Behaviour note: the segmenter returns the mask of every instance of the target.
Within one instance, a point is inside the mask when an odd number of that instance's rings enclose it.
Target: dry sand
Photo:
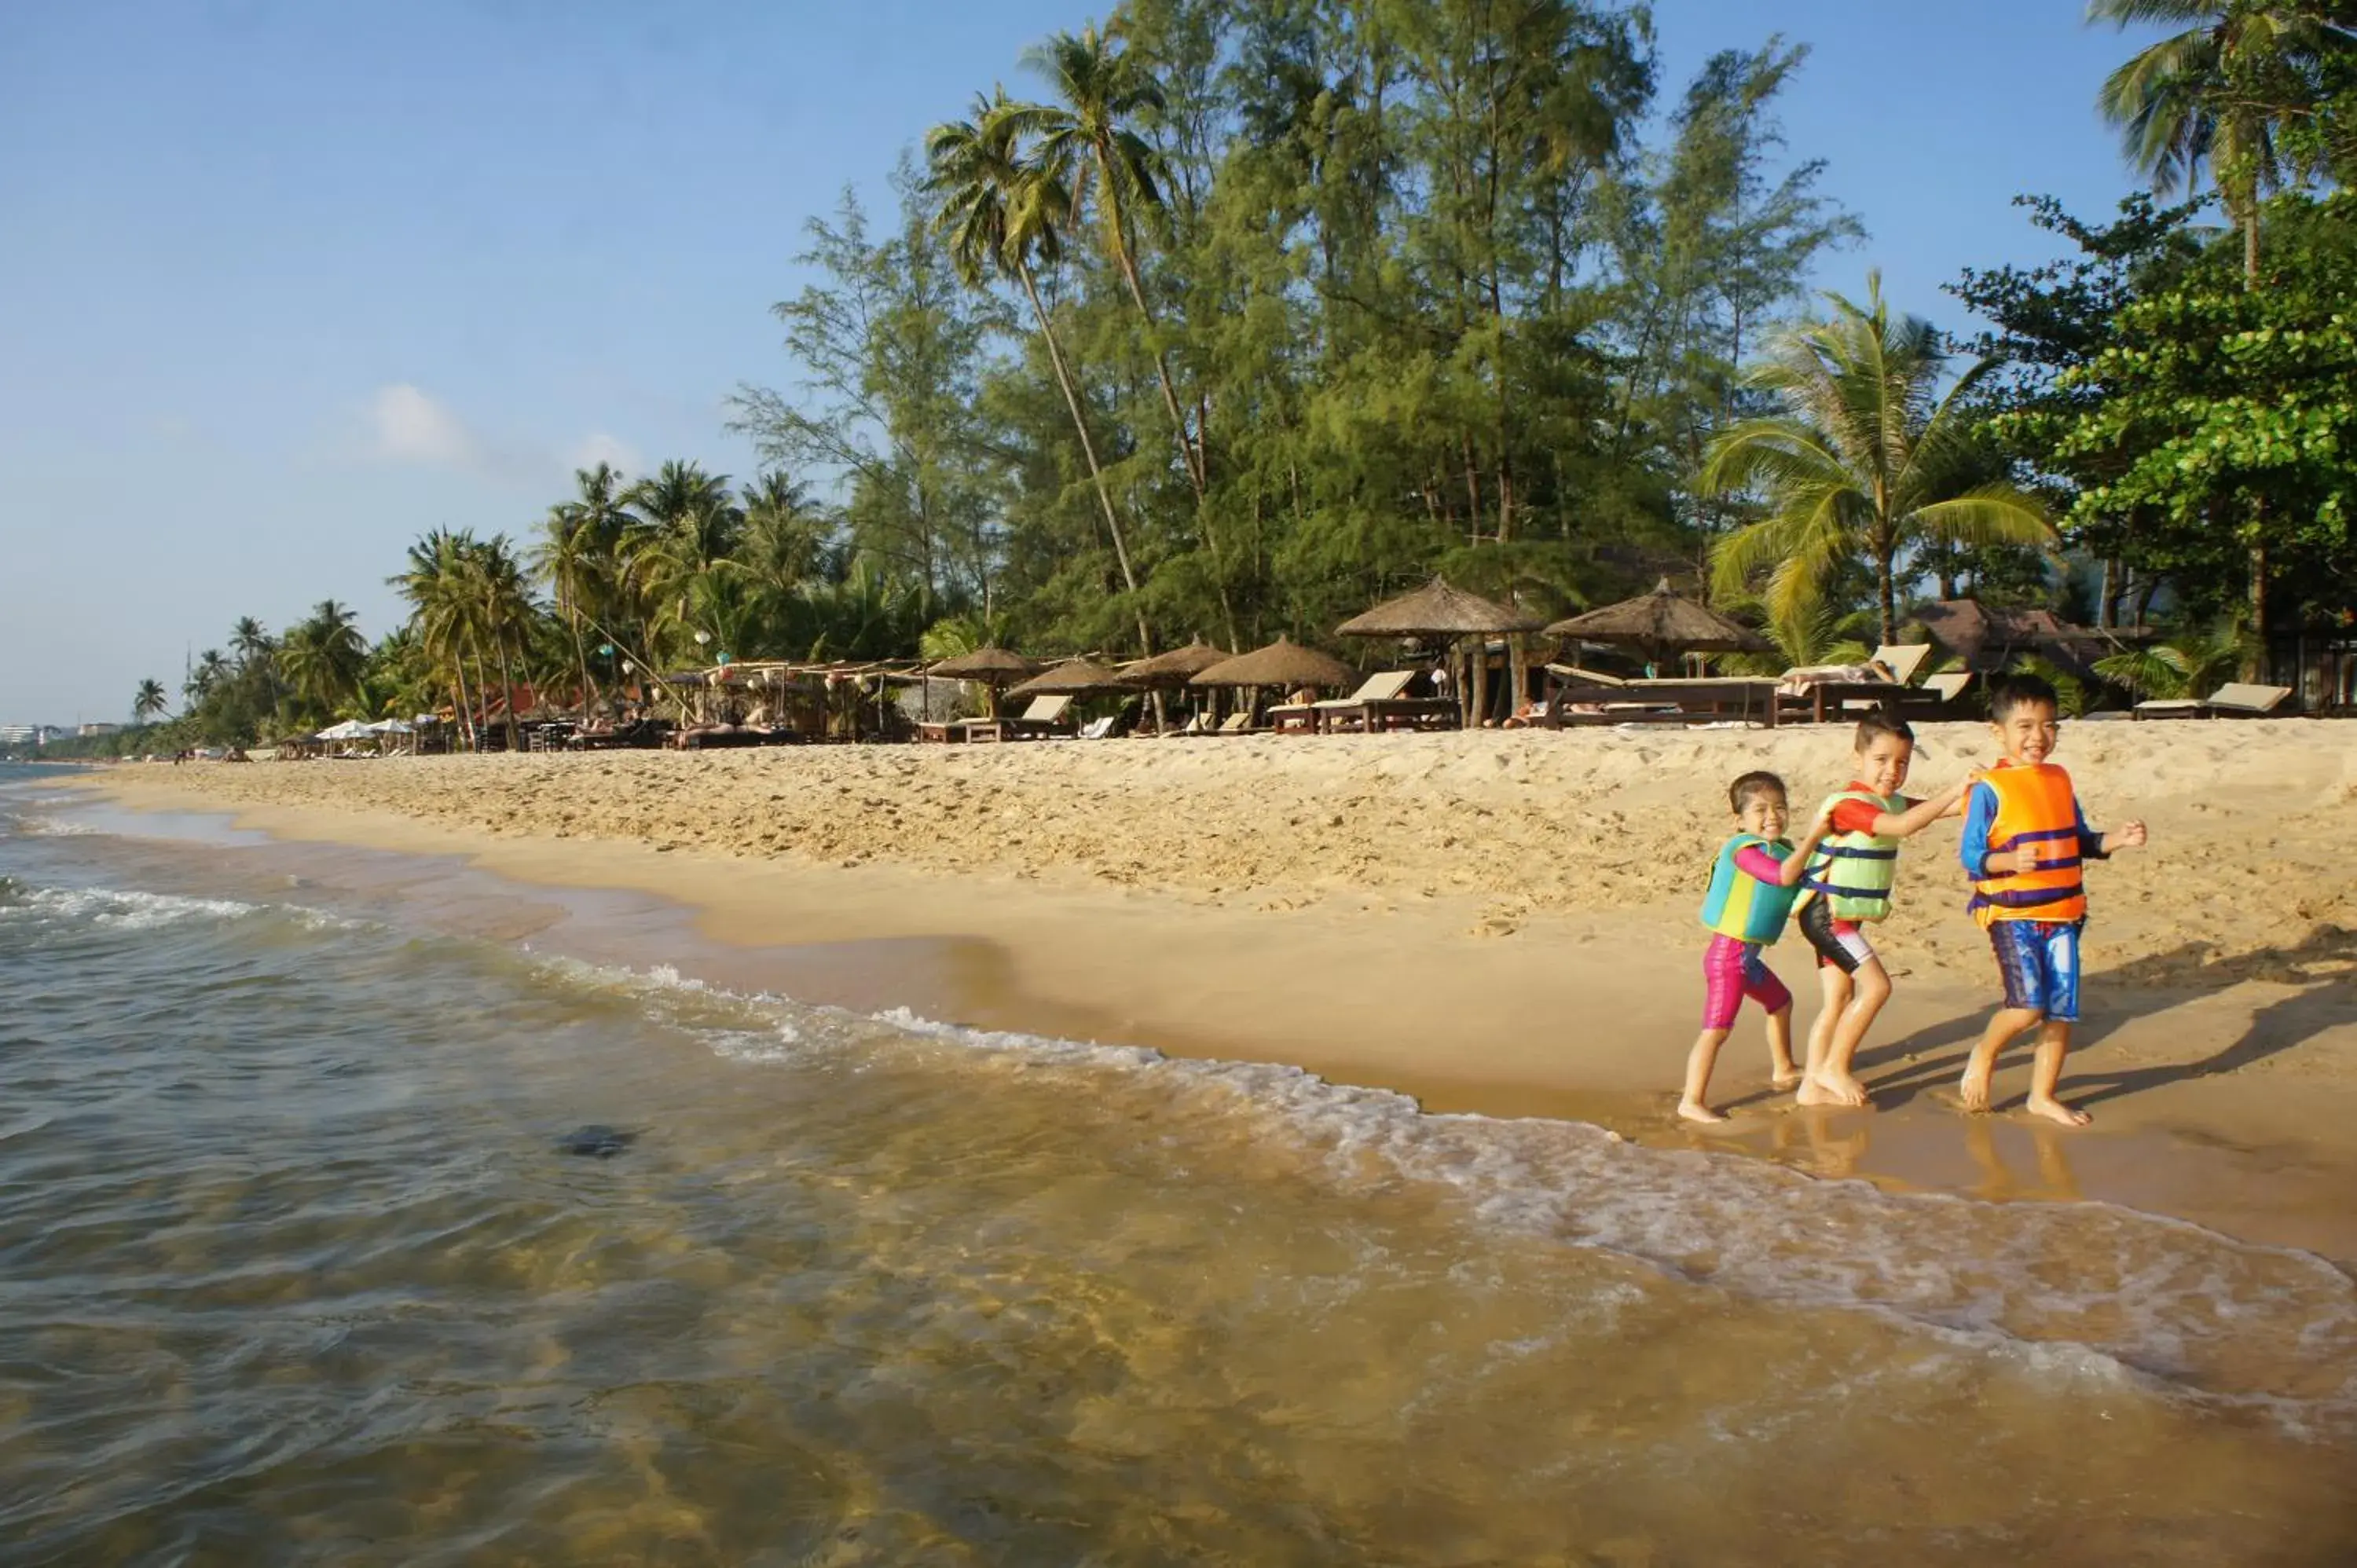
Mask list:
[[[1421,1094],[1437,1108],[1581,1114],[1666,1143],[1697,1138],[1664,1122],[1699,999],[1697,904],[1710,854],[1728,828],[1724,786],[1749,768],[1781,771],[1801,810],[1846,781],[1848,736],[1829,728],[1771,733],[1577,731],[468,757],[110,769],[99,783],[132,806],[225,809],[281,837],[469,855],[489,871],[543,884],[640,887],[694,906],[708,934],[736,945],[968,937],[950,1004],[963,1020],[1275,1060]],[[1720,1095],[1745,1113],[1714,1143],[1807,1165],[1997,1196],[2108,1196],[2356,1256],[2357,1137],[2357,884],[2348,866],[2357,805],[2357,728],[2330,723],[2074,724],[2060,752],[2098,827],[2143,817],[2153,845],[2092,869],[2086,1021],[2064,1087],[2099,1117],[2086,1136],[1953,1116],[1939,1101],[1994,994],[1986,944],[1966,916],[1953,822],[1918,839],[1902,863],[1900,910],[1878,938],[1900,992],[1860,1062],[1883,1113],[1800,1113],[1768,1095],[1749,1020],[1722,1061]],[[1995,755],[1985,725],[1926,727],[1910,788],[1925,793]],[[1806,949],[1793,938],[1770,957],[1813,1014]],[[1999,1078],[2000,1104],[2019,1101],[2023,1067],[2010,1059]]]

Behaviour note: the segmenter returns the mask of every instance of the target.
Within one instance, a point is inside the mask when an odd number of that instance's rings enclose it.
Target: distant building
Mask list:
[[[46,726],[28,725],[0,725],[0,746],[10,745],[40,744],[44,737],[42,732]]]
[[[119,734],[124,727],[119,724],[108,722],[88,722],[81,725],[76,732],[79,736],[85,737],[104,736]]]

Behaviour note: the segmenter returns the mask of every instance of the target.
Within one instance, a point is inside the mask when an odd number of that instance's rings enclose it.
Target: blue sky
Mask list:
[[[768,306],[795,291],[802,225],[853,186],[879,209],[897,155],[995,80],[1019,90],[1026,45],[1104,13],[1103,0],[578,3],[531,0],[90,0],[0,8],[0,722],[121,718],[144,675],[177,692],[187,650],[220,645],[241,613],[279,628],[327,596],[356,605],[371,637],[398,618],[384,583],[410,540],[436,524],[522,534],[595,456],[630,467],[682,456],[743,477],[752,454],[723,429],[723,399],[739,383],[791,381]],[[1821,281],[1853,291],[1877,264],[1896,304],[1960,324],[1939,287],[1964,265],[2042,259],[2050,249],[2008,200],[2039,190],[2100,215],[2131,185],[2091,102],[2128,42],[2083,27],[2076,0],[1659,0],[1665,101],[1712,50],[1783,35],[1814,50],[1781,110],[1793,155],[1828,159],[1824,188],[1865,220],[1869,242],[1834,259]]]

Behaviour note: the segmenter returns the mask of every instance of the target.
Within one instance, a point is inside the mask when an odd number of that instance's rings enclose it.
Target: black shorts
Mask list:
[[[1810,899],[1802,908],[1796,920],[1800,930],[1814,950],[1821,966],[1834,967],[1845,974],[1853,974],[1876,956],[1860,923],[1834,917],[1829,899],[1820,895]]]

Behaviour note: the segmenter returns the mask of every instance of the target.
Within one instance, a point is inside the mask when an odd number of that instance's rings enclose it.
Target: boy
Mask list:
[[[1969,908],[1989,935],[2002,976],[2005,1000],[1969,1057],[1961,1085],[1962,1106],[1972,1112],[1988,1110],[1992,1070],[2004,1046],[2034,1026],[2040,1028],[2026,1110],[2067,1126],[2084,1126],[2092,1118],[2055,1097],[2078,1008],[2079,936],[2085,919],[2081,863],[2147,843],[2146,825],[2134,820],[2108,836],[2088,829],[2065,770],[2046,761],[2059,745],[2058,704],[2052,686],[2034,677],[2017,677],[1993,694],[1990,716],[2004,759],[1972,780],[1959,858],[1976,887]]]
[[[1766,1009],[1775,1087],[1791,1088],[1799,1079],[1791,1051],[1791,994],[1760,958],[1760,950],[1781,937],[1803,868],[1824,830],[1818,822],[1798,849],[1782,841],[1789,815],[1784,783],[1773,773],[1751,772],[1736,779],[1728,792],[1738,831],[1719,850],[1700,917],[1715,933],[1703,960],[1706,985],[1703,1027],[1690,1053],[1678,1115],[1703,1123],[1724,1122],[1727,1116],[1708,1107],[1706,1097],[1717,1054],[1729,1034],[1747,995]]]
[[[1889,915],[1900,842],[1956,809],[1964,789],[1963,782],[1928,800],[1911,800],[1900,793],[1911,764],[1914,736],[1906,722],[1878,711],[1862,720],[1855,733],[1853,782],[1827,800],[1822,813],[1830,830],[1803,879],[1798,925],[1817,954],[1824,1004],[1810,1034],[1806,1065],[1796,1097],[1801,1104],[1865,1106],[1867,1095],[1853,1070],[1853,1062],[1867,1033],[1891,993],[1891,983],[1863,928]]]

